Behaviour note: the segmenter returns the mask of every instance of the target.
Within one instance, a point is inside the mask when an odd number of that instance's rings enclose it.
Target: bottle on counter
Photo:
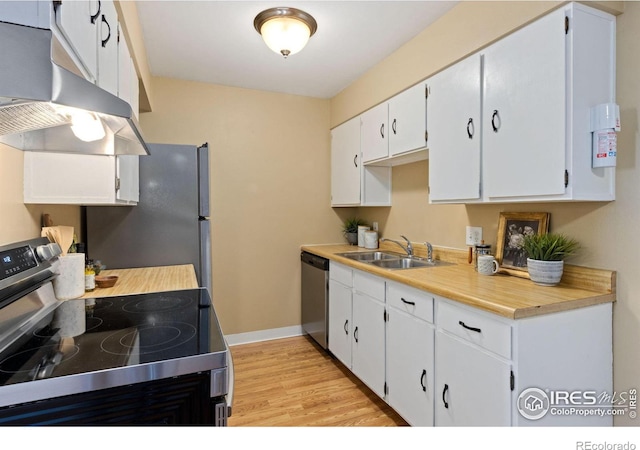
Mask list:
[[[93,261],[89,260],[85,267],[85,292],[90,292],[94,290],[96,285],[95,284],[95,273]]]

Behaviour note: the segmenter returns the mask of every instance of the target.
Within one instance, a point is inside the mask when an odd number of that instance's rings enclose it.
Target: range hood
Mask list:
[[[148,155],[149,152],[129,104],[63,66],[71,67],[64,60],[70,60],[51,30],[30,27],[0,22],[0,123],[0,142],[22,150],[107,155]],[[82,139],[97,139],[88,142],[77,137],[85,128],[76,122],[80,117],[91,118],[103,137],[98,139],[94,136]]]

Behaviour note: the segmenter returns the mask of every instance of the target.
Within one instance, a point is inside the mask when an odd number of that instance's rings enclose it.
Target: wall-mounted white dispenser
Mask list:
[[[620,118],[619,105],[612,103],[604,103],[591,108],[592,153],[592,168],[605,167],[616,167],[617,145],[617,136],[616,132],[620,131]]]

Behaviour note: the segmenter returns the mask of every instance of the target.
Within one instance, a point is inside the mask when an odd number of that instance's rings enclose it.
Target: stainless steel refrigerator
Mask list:
[[[89,258],[99,260],[110,269],[189,264],[194,265],[199,285],[211,291],[211,243],[209,213],[209,172],[208,143],[199,147],[183,145],[149,144],[150,155],[139,157],[140,194],[137,206],[92,206],[84,208],[86,249]]]

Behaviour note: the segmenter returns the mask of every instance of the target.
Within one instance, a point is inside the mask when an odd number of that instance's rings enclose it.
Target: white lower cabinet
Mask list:
[[[511,320],[445,299],[439,299],[435,305],[436,336],[435,341],[435,426],[612,426],[612,416],[605,412],[611,405],[605,404],[590,405],[590,399],[581,397],[585,392],[612,393],[612,307],[610,303],[526,318]],[[586,406],[605,413],[583,414],[576,411]],[[565,392],[571,401],[560,400]],[[561,396],[551,395],[557,391]]]
[[[446,333],[439,330],[436,334],[436,379],[437,385],[435,409],[435,426],[509,426],[511,422],[511,413],[510,402],[511,398],[510,379],[511,367],[509,363]]]
[[[409,288],[399,284],[387,282],[386,363],[387,385],[387,403],[412,426],[432,426],[434,422],[434,350],[433,299],[428,293]]]
[[[384,297],[385,281],[381,278],[331,262],[330,266],[329,303],[329,350],[374,392],[384,398],[385,378],[385,312]]]
[[[612,304],[608,303],[513,320],[346,266],[330,262],[329,349],[335,356],[412,426],[609,426],[613,424],[612,405],[605,400],[613,396],[612,357]],[[590,415],[574,412],[585,406],[596,412]],[[595,396],[605,401],[592,404]]]
[[[351,368],[351,362],[352,318],[352,271],[347,267],[331,262],[330,267],[329,296],[329,317],[328,346],[333,355],[346,366]]]
[[[385,325],[384,318],[385,308],[384,303],[357,291],[353,295],[353,325],[352,358],[352,372],[373,391],[382,398],[384,398],[385,377]]]

